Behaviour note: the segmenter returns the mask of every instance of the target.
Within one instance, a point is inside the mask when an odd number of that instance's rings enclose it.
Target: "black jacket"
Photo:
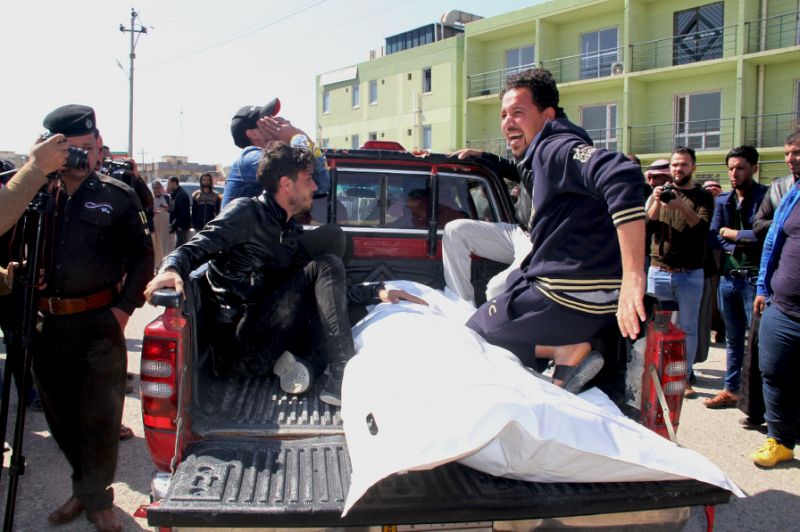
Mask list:
[[[184,277],[205,262],[210,261],[207,276],[213,290],[226,304],[251,303],[260,299],[287,280],[310,260],[298,240],[303,228],[293,219],[287,220],[287,212],[276,203],[271,194],[263,193],[255,198],[238,198],[229,204],[219,216],[211,221],[189,242],[177,249],[163,260],[161,270],[172,268]]]
[[[238,198],[228,204],[221,214],[212,220],[188,242],[168,255],[161,264],[160,270],[173,269],[183,277],[209,260],[207,279],[219,303],[235,306],[253,303],[262,300],[287,281],[311,260],[299,239],[303,232],[302,226],[293,218],[287,221],[287,212],[277,204],[271,194],[265,192],[254,198]],[[365,304],[373,301],[381,285],[358,286],[348,290],[348,299],[352,302]]]
[[[170,232],[174,232],[178,230],[188,230],[192,228],[190,211],[191,205],[190,199],[188,194],[182,187],[178,186],[176,190],[171,193],[172,205],[170,213],[169,224]]]

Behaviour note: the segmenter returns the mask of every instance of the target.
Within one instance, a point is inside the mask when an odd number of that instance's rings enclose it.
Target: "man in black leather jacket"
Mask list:
[[[339,405],[344,366],[354,354],[347,302],[365,303],[403,299],[425,303],[404,292],[387,290],[381,285],[359,285],[346,289],[345,269],[339,256],[319,250],[309,251],[301,226],[293,217],[310,209],[317,186],[312,179],[313,155],[307,150],[278,141],[266,148],[259,164],[258,178],[265,190],[259,197],[236,199],[190,241],[166,257],[145,292],[148,301],[156,289],[170,287],[183,292],[182,278],[208,260],[207,280],[218,311],[217,322],[228,322],[239,357],[232,364],[233,371],[250,375],[263,375],[272,370],[280,379],[282,389],[288,393],[301,393],[308,389],[314,373],[324,369],[325,383],[319,398],[329,404]],[[343,234],[337,226],[324,226],[309,233],[330,232],[330,238],[314,240],[335,241]],[[311,354],[309,362],[289,351]]]

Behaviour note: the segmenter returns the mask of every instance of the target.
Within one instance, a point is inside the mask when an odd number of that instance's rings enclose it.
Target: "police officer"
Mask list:
[[[112,484],[116,467],[122,409],[126,385],[126,347],[124,329],[131,312],[144,303],[143,290],[153,273],[153,249],[144,214],[134,190],[118,180],[96,173],[101,146],[93,108],[81,105],[67,105],[54,110],[42,122],[50,132],[64,134],[67,144],[88,152],[87,169],[63,168],[53,188],[44,223],[46,227],[39,304],[42,316],[41,331],[35,345],[33,372],[50,429],[72,468],[72,496],[47,518],[51,524],[67,523],[86,510],[87,518],[101,531],[122,530],[122,523],[114,513]]]

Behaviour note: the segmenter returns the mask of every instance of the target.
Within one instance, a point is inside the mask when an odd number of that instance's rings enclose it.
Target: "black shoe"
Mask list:
[[[693,385],[697,383],[697,378],[694,372],[695,371],[692,371],[689,377],[688,382]]]
[[[341,394],[344,369],[347,362],[335,362],[330,364],[324,373],[325,380],[325,384],[320,393],[320,400],[327,404],[335,406],[341,406]]]
[[[601,354],[596,351],[591,351],[577,364],[573,366],[556,365],[553,374],[553,380],[558,380],[562,381],[562,387],[567,391],[574,394],[580,393],[589,381],[597,375],[604,365],[604,360]]]
[[[44,411],[43,406],[40,399],[37,398],[32,401],[28,407],[28,409],[37,412],[42,412]]]

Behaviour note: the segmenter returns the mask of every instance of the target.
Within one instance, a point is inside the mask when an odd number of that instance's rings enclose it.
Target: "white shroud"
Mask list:
[[[428,307],[406,303],[379,305],[354,328],[357,354],[347,365],[343,385],[342,416],[353,472],[343,516],[373,484],[392,474],[405,471],[430,469],[453,460],[493,475],[538,482],[612,482],[673,480],[691,478],[722,487],[741,497],[745,495],[719,468],[697,452],[679,447],[621,414],[607,396],[595,388],[576,396],[530,374],[510,352],[488,344],[463,325],[474,309],[467,303],[450,299],[440,292],[413,282],[386,283],[424,298],[429,303]]]

